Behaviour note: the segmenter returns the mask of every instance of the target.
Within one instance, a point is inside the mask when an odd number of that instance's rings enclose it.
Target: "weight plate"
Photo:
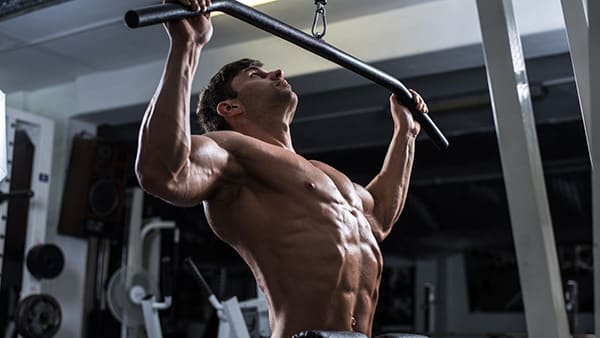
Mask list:
[[[60,328],[62,320],[62,314],[60,306],[54,297],[46,294],[29,295],[18,303],[15,319],[17,331],[23,338],[49,338],[54,337]]]
[[[57,245],[51,244],[41,244],[33,247],[27,252],[26,265],[29,271],[36,279],[52,279],[58,277],[62,271],[64,266],[64,256],[62,250]]]

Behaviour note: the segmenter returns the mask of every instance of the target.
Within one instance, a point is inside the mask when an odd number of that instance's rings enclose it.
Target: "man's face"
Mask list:
[[[244,107],[247,113],[266,114],[272,115],[280,112],[291,121],[297,102],[297,97],[292,88],[285,79],[283,71],[279,70],[268,72],[261,67],[251,66],[242,71],[233,78],[231,86],[238,94],[238,98]]]

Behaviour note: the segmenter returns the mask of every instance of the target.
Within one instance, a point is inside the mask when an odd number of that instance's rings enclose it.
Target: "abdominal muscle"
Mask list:
[[[342,199],[329,200],[312,196],[298,196],[312,192],[283,193],[247,191],[243,189],[234,203],[221,203],[214,201],[205,204],[208,220],[216,234],[235,248],[250,267],[268,302],[272,338],[287,338],[298,332],[309,330],[355,331],[364,333],[370,337],[373,314],[377,300],[377,294],[382,266],[381,254],[368,222],[362,212]]]

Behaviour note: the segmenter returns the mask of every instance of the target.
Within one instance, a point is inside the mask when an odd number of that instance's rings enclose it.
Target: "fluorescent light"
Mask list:
[[[253,7],[258,6],[269,3],[274,2],[279,0],[238,0],[239,2],[248,6],[252,6]],[[223,14],[222,12],[216,12],[212,13],[212,16],[215,16]]]
[[[276,0],[237,0],[241,3],[245,4],[249,6],[257,6],[268,3],[278,1]]]

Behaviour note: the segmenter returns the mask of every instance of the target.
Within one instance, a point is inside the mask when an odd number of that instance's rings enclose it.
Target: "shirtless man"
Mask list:
[[[140,131],[136,170],[140,184],[147,192],[178,206],[191,206],[203,203],[208,222],[216,235],[235,249],[249,266],[266,297],[273,338],[288,338],[301,331],[316,330],[361,332],[370,338],[383,263],[378,243],[385,239],[403,209],[413,161],[415,140],[420,128],[406,108],[392,95],[390,101],[395,130],[381,171],[365,188],[354,183],[342,173],[323,163],[306,159],[294,152],[289,129],[298,100],[281,70],[267,71],[256,61],[245,59],[229,65],[212,79],[201,100],[199,114],[207,133],[191,136],[189,123],[191,86],[202,49],[212,37],[212,27],[208,15],[170,23],[166,25],[171,44],[163,76],[143,119]],[[200,12],[210,5],[210,0],[178,0]],[[427,113],[427,107],[419,95],[413,92],[419,110]]]

